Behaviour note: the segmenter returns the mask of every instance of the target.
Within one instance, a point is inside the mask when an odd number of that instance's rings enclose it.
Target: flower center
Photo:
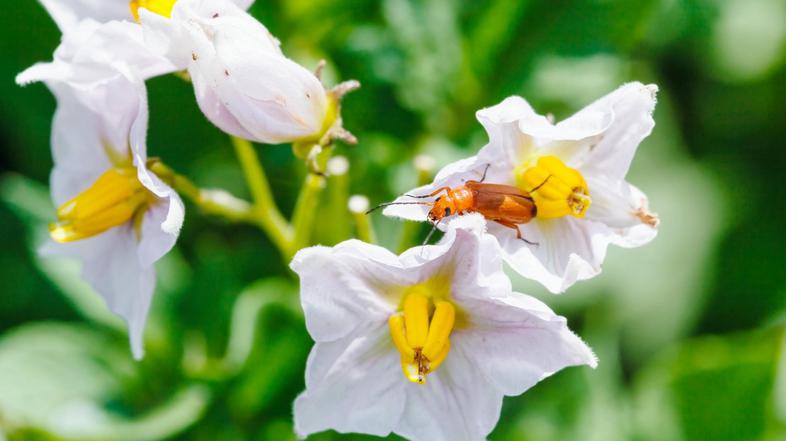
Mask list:
[[[123,224],[134,218],[141,220],[138,215],[144,212],[143,206],[150,201],[152,195],[141,183],[137,177],[137,170],[131,167],[112,168],[100,176],[90,187],[59,207],[57,211],[57,222],[50,225],[50,235],[55,242],[65,243],[92,237],[112,228]]]
[[[541,156],[533,167],[529,163],[520,164],[514,171],[517,184],[522,190],[530,192],[537,208],[537,216],[541,218],[556,218],[569,215],[579,218],[583,218],[591,203],[588,186],[580,172],[567,166],[558,158],[554,156]]]
[[[434,371],[446,358],[450,349],[449,337],[455,323],[456,312],[454,306],[449,301],[442,299],[432,299],[427,290],[420,286],[415,286],[406,294],[403,305],[403,312],[398,312],[389,318],[389,326],[392,339],[401,356],[401,364],[404,375],[409,381],[419,384],[425,384],[426,375]]]
[[[130,0],[130,7],[132,14],[137,22],[140,20],[138,12],[139,8],[145,8],[155,13],[168,18],[171,14],[174,5],[177,0]]]

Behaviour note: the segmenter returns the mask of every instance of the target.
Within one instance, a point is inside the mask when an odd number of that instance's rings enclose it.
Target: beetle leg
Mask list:
[[[535,246],[539,246],[539,242],[533,242],[528,240],[523,237],[519,228],[519,225],[515,223],[495,219],[494,221],[501,225],[516,230],[516,238],[521,240],[530,245]]]
[[[405,196],[413,198],[425,198],[432,197],[444,191],[446,192],[450,192],[451,188],[449,187],[442,187],[429,194],[423,195],[416,195],[404,194],[401,196]]]

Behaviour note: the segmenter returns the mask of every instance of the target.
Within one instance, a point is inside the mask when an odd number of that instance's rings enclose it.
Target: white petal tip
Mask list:
[[[31,72],[32,68],[30,68],[20,73],[15,77],[15,81],[17,85],[22,86],[26,86],[34,82],[40,81],[35,77],[34,72]]]

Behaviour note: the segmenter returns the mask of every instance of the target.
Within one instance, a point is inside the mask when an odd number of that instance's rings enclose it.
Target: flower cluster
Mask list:
[[[300,297],[308,331],[315,341],[306,369],[306,390],[294,401],[294,430],[302,436],[329,429],[378,435],[397,434],[415,440],[483,440],[499,420],[503,396],[520,394],[565,367],[598,364],[590,348],[568,328],[565,320],[535,298],[513,291],[503,265],[559,294],[576,282],[598,275],[609,244],[635,248],[655,238],[658,218],[649,211],[646,195],[624,179],[639,143],[652,131],[656,86],[628,83],[559,124],[537,114],[522,97],[513,97],[476,113],[490,140],[475,156],[445,166],[432,182],[383,205],[385,215],[429,223],[445,232],[437,244],[415,247],[397,255],[370,243],[350,239],[331,248],[309,245],[305,219],[312,196],[302,197],[290,225],[275,208],[261,168],[248,141],[270,144],[290,143],[308,161],[309,177],[303,190],[316,192],[326,183],[320,162],[335,140],[355,141],[342,125],[341,96],[359,85],[352,80],[327,90],[319,76],[283,55],[278,39],[247,12],[250,0],[147,0],[84,2],[41,0],[64,34],[51,62],[34,65],[18,76],[18,83],[45,82],[59,103],[53,119],[51,192],[57,209],[43,253],[80,258],[84,277],[106,301],[110,309],[127,321],[133,355],[142,358],[144,327],[155,284],[154,264],[175,245],[185,215],[181,194],[210,213],[258,225],[268,233],[301,279]],[[147,152],[148,107],[145,80],[172,72],[192,82],[197,104],[208,120],[232,136],[255,198],[253,205],[220,191],[200,189]]]

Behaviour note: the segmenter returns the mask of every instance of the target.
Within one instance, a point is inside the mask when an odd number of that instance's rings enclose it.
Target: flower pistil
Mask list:
[[[70,242],[91,237],[136,218],[138,214],[143,212],[143,207],[152,199],[152,194],[139,181],[136,168],[130,167],[116,167],[110,169],[99,177],[90,187],[59,207],[57,211],[57,222],[50,225],[50,234],[53,240],[62,243]]]
[[[517,183],[522,190],[530,192],[537,208],[537,217],[542,218],[557,218],[569,215],[579,218],[583,218],[591,203],[588,186],[584,178],[578,170],[568,167],[557,156],[541,156],[533,167],[530,163],[524,163],[517,166],[514,172]]]
[[[388,322],[392,339],[401,355],[401,362],[403,373],[409,381],[419,384],[425,384],[425,376],[434,371],[446,358],[450,349],[450,342],[449,338],[454,326],[456,313],[455,308],[451,302],[445,299],[435,298],[423,286],[417,285],[408,290],[404,297],[403,310],[392,315]]]

